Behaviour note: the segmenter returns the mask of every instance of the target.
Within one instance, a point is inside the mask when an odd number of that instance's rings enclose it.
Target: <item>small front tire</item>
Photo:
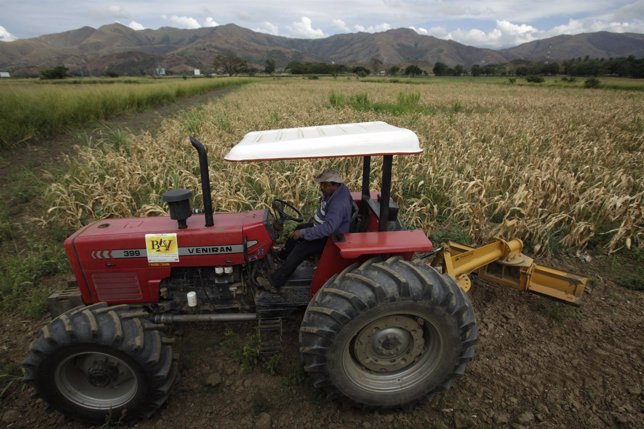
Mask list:
[[[158,326],[144,320],[145,312],[132,311],[127,305],[110,307],[105,304],[98,304],[65,312],[43,328],[41,335],[31,344],[31,353],[24,363],[25,379],[48,404],[61,412],[68,418],[94,424],[121,422],[130,422],[151,416],[165,401],[176,375],[176,366],[168,340],[161,333]]]

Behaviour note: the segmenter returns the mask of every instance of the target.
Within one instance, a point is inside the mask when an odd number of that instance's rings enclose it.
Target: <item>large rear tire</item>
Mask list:
[[[46,402],[69,418],[93,424],[130,422],[151,416],[166,401],[171,386],[176,376],[176,366],[168,339],[162,336],[159,325],[155,325],[144,319],[147,314],[142,311],[134,311],[126,305],[108,307],[105,303],[74,309],[62,314],[42,329],[42,334],[31,344],[31,353],[23,364],[25,368],[25,379]]]
[[[300,348],[306,371],[312,376],[315,386],[324,389],[330,398],[362,407],[390,409],[413,406],[419,401],[449,387],[456,377],[463,374],[467,363],[472,359],[478,335],[471,302],[451,278],[424,264],[406,261],[396,257],[383,261],[372,259],[360,265],[352,265],[326,283],[311,301],[304,316],[300,331]]]

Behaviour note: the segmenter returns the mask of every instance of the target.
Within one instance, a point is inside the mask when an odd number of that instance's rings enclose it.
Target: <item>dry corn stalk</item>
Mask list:
[[[446,220],[465,226],[474,240],[481,241],[495,235],[521,238],[542,250],[557,246],[581,251],[594,241],[604,242],[609,253],[624,248],[642,247],[644,240],[642,209],[644,158],[640,92],[580,91],[457,83],[422,85],[387,84],[324,80],[314,81],[267,82],[246,87],[201,108],[199,118],[188,112],[178,118],[167,120],[154,136],[149,133],[128,137],[138,143],[110,151],[109,145],[80,148],[76,159],[70,161],[70,174],[51,186],[51,219],[75,226],[108,216],[141,216],[165,212],[159,197],[167,188],[190,187],[201,200],[196,158],[186,139],[186,122],[198,123],[198,138],[208,146],[214,206],[221,211],[236,211],[268,206],[272,198],[281,197],[310,207],[317,198],[312,175],[329,165],[338,167],[352,189],[359,189],[360,160],[344,159],[240,164],[222,162],[224,154],[250,130],[381,120],[416,131],[425,150],[421,156],[398,156],[395,161],[393,193],[401,205],[401,216],[407,225],[433,231]],[[366,92],[372,101],[393,102],[399,93],[419,92],[420,102],[437,108],[435,114],[399,114],[331,107],[328,98],[331,91],[349,95]],[[457,112],[448,111],[456,102],[464,108]]]

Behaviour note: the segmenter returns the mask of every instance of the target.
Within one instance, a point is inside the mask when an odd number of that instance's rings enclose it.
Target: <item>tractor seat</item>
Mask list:
[[[352,200],[352,210],[350,224],[350,232],[358,232],[359,228],[359,208],[355,200]]]

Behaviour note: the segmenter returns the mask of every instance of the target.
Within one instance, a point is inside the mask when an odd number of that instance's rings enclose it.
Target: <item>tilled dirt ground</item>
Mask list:
[[[167,403],[152,419],[135,424],[139,428],[394,428],[464,428],[468,427],[555,428],[644,428],[643,363],[644,337],[644,294],[617,286],[605,274],[608,257],[597,257],[590,263],[572,259],[542,262],[589,276],[592,282],[580,307],[574,307],[537,296],[489,285],[475,285],[470,295],[477,317],[480,335],[475,357],[462,378],[449,390],[411,410],[394,412],[378,412],[348,409],[327,400],[312,385],[301,369],[297,342],[298,320],[286,322],[281,364],[276,374],[270,374],[261,365],[249,368],[241,364],[240,352],[255,332],[255,324],[250,322],[202,325],[188,324],[172,328],[176,339],[175,352],[179,354],[179,377]],[[31,396],[31,391],[16,380],[1,394],[0,428],[81,428],[85,425],[65,420],[58,412],[48,412],[43,402]],[[20,366],[39,327],[49,319],[29,320],[15,312],[0,314],[0,357],[11,366]],[[61,282],[57,277],[46,282]]]
[[[644,381],[642,355],[644,348],[642,316],[643,294],[619,288],[597,279],[581,307],[576,308],[540,297],[487,285],[476,285],[471,295],[481,333],[477,353],[463,377],[449,390],[409,411],[379,413],[348,409],[327,401],[310,383],[301,370],[297,348],[298,320],[286,322],[283,362],[277,374],[272,375],[260,367],[242,369],[237,353],[255,331],[254,322],[202,325],[188,324],[175,329],[176,350],[179,354],[180,376],[166,405],[152,419],[135,425],[141,428],[177,427],[190,428],[301,428],[330,427],[334,428],[489,427],[599,428],[608,427],[639,428],[644,424],[642,385]],[[3,400],[2,422],[9,428],[80,428],[84,425],[67,421],[57,412],[47,413],[45,404],[30,397],[30,390],[16,385]],[[11,317],[2,316],[2,344],[19,363],[40,323]]]

